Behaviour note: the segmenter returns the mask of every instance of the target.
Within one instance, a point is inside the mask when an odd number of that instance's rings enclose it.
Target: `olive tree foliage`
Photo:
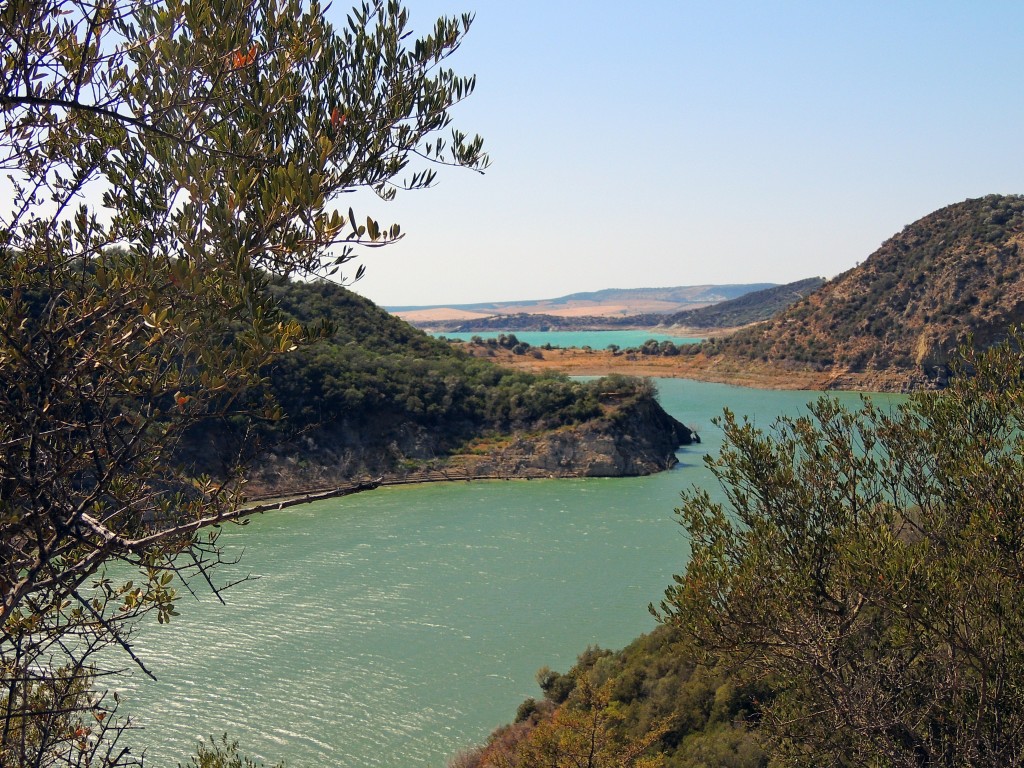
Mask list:
[[[264,768],[263,763],[257,763],[239,752],[239,746],[237,741],[229,741],[225,734],[220,740],[209,737],[208,743],[199,744],[196,755],[192,757],[187,765],[178,764],[178,768]],[[284,764],[280,763],[274,768],[284,768]]]
[[[176,465],[175,446],[203,420],[222,415],[272,416],[273,404],[253,403],[243,395],[265,362],[317,336],[320,330],[283,321],[264,289],[271,275],[328,276],[355,256],[359,246],[379,246],[402,236],[399,229],[336,207],[339,196],[365,187],[387,201],[399,190],[429,187],[439,163],[481,170],[488,164],[480,140],[450,129],[450,109],[472,92],[475,80],[452,73],[446,62],[470,27],[471,17],[440,18],[427,35],[411,36],[407,11],[394,1],[364,3],[351,11],[343,28],[333,29],[319,3],[296,0],[6,0],[0,7],[0,165],[7,176],[0,225],[0,765],[108,765],[132,762],[92,661],[97,651],[115,645],[131,654],[130,623],[146,611],[169,620],[179,580],[209,580],[208,567],[218,561],[217,525],[244,514],[242,475],[216,483]]]
[[[801,418],[781,418],[768,433],[727,413],[724,418],[725,444],[718,457],[706,459],[725,493],[723,502],[696,488],[686,493],[679,513],[691,539],[692,560],[667,593],[659,614],[688,633],[707,661],[723,661],[748,677],[768,680],[777,694],[764,704],[762,730],[780,766],[1012,766],[1024,763],[1024,358],[1018,334],[1009,341],[984,353],[968,352],[948,390],[916,394],[893,410],[866,402],[854,413],[823,397]]]

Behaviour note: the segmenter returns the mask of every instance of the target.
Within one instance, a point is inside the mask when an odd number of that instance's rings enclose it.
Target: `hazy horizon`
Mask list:
[[[411,7],[413,30],[422,31],[437,14],[476,11],[476,20],[463,46],[449,62],[457,72],[478,75],[477,93],[454,111],[455,127],[483,135],[494,166],[484,175],[442,168],[436,190],[400,195],[391,205],[352,195],[357,213],[401,223],[406,240],[361,256],[368,275],[353,288],[380,304],[392,306],[510,301],[611,288],[756,282],[786,283],[814,275],[832,276],[852,267],[903,227],[941,207],[978,196],[1024,192],[1024,154],[1018,150],[1024,106],[1018,97],[1024,77],[1024,4],[1015,2],[781,3],[728,2],[564,3],[422,0]],[[340,25],[343,6],[331,10]]]
[[[610,290],[643,291],[658,291],[684,288],[723,287],[739,285],[764,287],[769,284],[759,281],[757,282],[723,283],[701,283],[689,285],[651,285],[620,289],[612,286],[586,291],[573,291],[569,293],[550,296],[515,297],[510,299],[423,304],[393,304],[381,305],[390,310],[396,309],[400,310],[413,308],[422,309],[438,308],[471,307],[485,305],[510,305],[532,303],[544,303],[588,294],[599,293]],[[783,283],[772,283],[774,287]],[[756,287],[751,290],[760,290]]]

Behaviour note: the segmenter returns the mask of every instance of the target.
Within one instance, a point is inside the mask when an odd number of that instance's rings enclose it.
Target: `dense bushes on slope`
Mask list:
[[[572,381],[561,375],[541,376],[500,368],[487,361],[471,357],[393,317],[357,295],[332,284],[291,284],[276,288],[277,299],[282,310],[304,323],[326,320],[335,328],[327,340],[282,357],[266,371],[274,395],[293,426],[341,420],[357,423],[394,419],[461,434],[484,429],[551,428],[592,418],[600,413],[599,388]]]
[[[515,722],[497,729],[482,748],[461,753],[451,764],[460,768],[490,768],[497,766],[532,768],[540,741],[550,748],[553,737],[558,734],[561,757],[550,764],[571,765],[573,741],[567,734],[579,735],[580,723],[585,723],[592,741],[605,744],[606,761],[596,760],[591,764],[638,764],[642,756],[665,768],[698,768],[705,765],[726,768],[762,768],[768,763],[750,728],[755,724],[755,701],[772,695],[767,688],[737,687],[724,672],[707,670],[695,664],[692,654],[672,628],[663,625],[616,653],[589,647],[567,674],[560,674],[543,667],[538,673],[538,682],[544,695],[542,700],[528,699],[518,709]],[[647,747],[642,754],[633,754],[637,747]]]

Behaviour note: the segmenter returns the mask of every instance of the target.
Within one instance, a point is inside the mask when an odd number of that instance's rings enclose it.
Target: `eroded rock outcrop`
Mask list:
[[[645,475],[671,468],[676,464],[675,449],[699,441],[698,437],[664,410],[653,397],[641,397],[607,407],[603,416],[583,423],[535,433],[515,433],[478,441],[445,455],[435,455],[429,430],[408,430],[390,434],[387,440],[368,442],[363,435],[342,424],[313,432],[291,443],[279,445],[257,457],[253,465],[248,488],[250,497],[291,494],[333,487],[371,477],[391,483],[498,478],[583,477],[617,477]]]
[[[510,477],[617,477],[646,475],[672,468],[677,462],[675,452],[678,447],[700,441],[697,436],[670,415],[653,399],[642,399],[611,410],[604,418],[536,435],[521,435],[483,455],[456,455],[450,460],[453,467],[463,467],[479,476]]]

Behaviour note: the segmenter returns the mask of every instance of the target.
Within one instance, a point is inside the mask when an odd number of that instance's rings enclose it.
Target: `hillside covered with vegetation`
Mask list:
[[[514,722],[495,730],[484,745],[462,752],[449,763],[452,768],[538,768],[542,766],[583,766],[644,765],[644,758],[661,768],[764,768],[768,762],[751,729],[756,723],[756,703],[772,695],[766,685],[741,685],[722,670],[699,666],[692,648],[670,626],[661,626],[617,652],[591,647],[582,652],[573,668],[562,674],[543,667],[536,676],[543,695],[539,699],[529,698],[519,706]],[[588,763],[592,744],[598,747]]]
[[[467,435],[485,425],[492,429],[551,428],[591,418],[600,413],[596,395],[562,377],[538,377],[515,373],[466,356],[443,341],[434,338],[383,311],[357,294],[329,283],[293,283],[279,285],[273,290],[279,306],[287,315],[307,324],[327,320],[333,331],[327,340],[278,359],[267,371],[273,393],[291,424],[304,426],[343,419],[357,424],[390,420],[443,429],[455,435]]]
[[[263,385],[246,394],[254,406],[271,401],[281,417],[275,420],[239,420],[195,429],[183,455],[214,475],[225,475],[237,453],[229,448],[243,431],[255,448],[247,459],[254,465],[253,488],[257,491],[303,490],[361,477],[402,474],[425,469],[450,469],[453,455],[462,455],[461,470],[477,474],[485,469],[466,469],[467,455],[479,466],[483,455],[501,452],[508,460],[485,464],[487,472],[548,474],[641,473],[657,468],[643,454],[642,439],[670,465],[674,448],[693,439],[688,430],[661,410],[647,381],[620,376],[582,383],[556,373],[540,375],[508,369],[470,355],[409,325],[347,289],[328,282],[278,282],[271,290],[283,318],[325,330],[323,339],[278,356],[263,369]],[[556,435],[561,442],[594,442],[601,435],[623,436],[612,462],[595,454],[586,466],[561,462],[550,438],[541,446],[538,435]],[[624,444],[627,430],[638,449],[633,463]],[[510,438],[526,436],[535,442],[510,442]]]
[[[1005,337],[1008,327],[1024,317],[1024,197],[992,195],[948,206],[920,219],[892,237],[859,266],[841,274],[770,321],[704,345],[705,352],[818,369],[886,374],[909,382],[942,384],[947,378],[953,349],[970,335],[982,347]]]
[[[782,416],[766,428],[727,411],[721,420],[723,446],[704,461],[721,493],[702,486],[683,490],[678,516],[688,542],[688,558],[653,611],[664,625],[616,654],[588,648],[570,674],[537,673],[545,699],[522,704],[514,724],[496,731],[485,746],[457,756],[456,768],[524,768],[704,766],[871,766],[875,768],[998,768],[1019,764],[1024,750],[1024,608],[1019,598],[1024,558],[1024,383],[1024,332],[1010,328],[1007,339],[984,350],[959,347],[948,388],[916,392],[899,404],[873,405],[869,399],[853,410],[824,395],[798,417]]]

